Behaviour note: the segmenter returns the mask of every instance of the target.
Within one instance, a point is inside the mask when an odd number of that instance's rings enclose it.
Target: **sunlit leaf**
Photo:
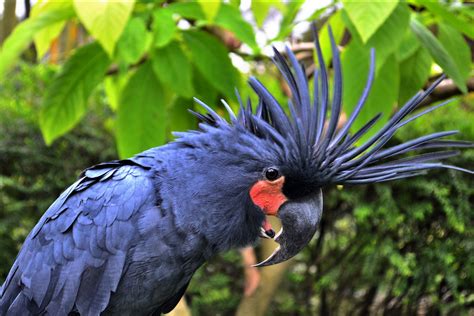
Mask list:
[[[152,61],[153,69],[158,79],[169,88],[182,96],[190,98],[193,96],[194,92],[192,84],[192,65],[180,46],[178,42],[171,42],[170,44],[154,51]]]
[[[96,43],[92,43],[78,49],[75,54],[68,59],[59,73],[52,82],[47,91],[40,114],[40,126],[46,143],[50,144],[58,137],[70,130],[81,119],[85,112],[87,107],[87,100],[94,89],[101,81],[110,63],[108,56],[100,46]]]
[[[116,111],[118,108],[119,100],[121,93],[129,78],[129,73],[119,73],[111,76],[107,76],[104,80],[104,88],[107,99],[108,104],[113,111]]]
[[[176,23],[173,18],[173,12],[167,8],[159,8],[153,12],[153,20],[154,42],[155,46],[160,47],[167,45],[174,37],[177,30]]]
[[[410,21],[410,26],[412,30],[423,45],[429,52],[435,61],[453,80],[462,92],[465,93],[467,90],[465,81],[462,74],[458,68],[456,63],[443,46],[433,34],[423,25],[414,18]]]
[[[28,46],[32,41],[35,34],[46,27],[50,26],[73,17],[74,13],[72,6],[62,6],[43,12],[35,17],[31,17],[18,25],[4,42],[0,50],[0,76],[3,76],[8,69],[12,66],[14,62],[19,56]]]
[[[219,1],[200,0],[196,0],[201,7],[204,14],[209,22],[212,22],[216,16],[221,6],[221,2]]]
[[[248,22],[244,20],[241,13],[239,9],[230,5],[222,4],[218,13],[215,19],[214,24],[222,27],[234,33],[236,37],[251,47],[254,51],[258,51],[258,46],[256,42],[255,35],[252,26]]]
[[[229,97],[233,97],[233,91],[239,82],[237,80],[238,74],[231,62],[226,47],[218,40],[214,37],[202,31],[189,31],[183,33],[186,45],[191,53],[192,54],[193,62],[197,68],[201,73],[209,82],[213,86],[220,92]]]
[[[273,5],[272,1],[252,1],[251,4],[252,12],[253,14],[258,27],[262,27],[265,20],[268,14],[269,8]]]
[[[189,112],[188,109],[192,109],[194,101],[190,99],[180,98],[176,98],[172,105],[168,111],[168,119],[170,122],[171,130],[170,128],[169,132],[178,131],[184,131],[196,128],[197,122],[196,117]]]
[[[432,58],[426,49],[419,45],[417,50],[407,58],[400,63],[400,86],[399,99],[398,97],[399,104],[403,104],[411,98],[414,94],[420,90],[427,81],[429,77],[432,62]]]
[[[287,3],[280,3],[278,6],[276,2],[275,5],[280,8],[283,15],[283,19],[280,25],[280,29],[278,35],[273,39],[275,40],[282,39],[289,35],[293,29],[294,23],[293,23],[301,7],[305,2],[302,0],[294,0]]]
[[[196,2],[178,2],[174,3],[171,3],[168,7],[167,5],[167,9],[174,13],[179,15],[184,18],[198,20],[205,20],[206,17],[203,11],[201,6]]]
[[[321,47],[326,65],[329,64],[332,57],[332,51],[330,41],[329,39],[328,26],[331,26],[335,41],[338,44],[341,40],[345,30],[344,25],[342,22],[341,11],[337,11],[336,13],[331,16],[318,33],[319,33],[319,38],[321,45]]]
[[[457,30],[445,23],[440,23],[438,26],[438,38],[440,42],[446,50],[448,54],[452,57],[458,69],[463,80],[465,81],[468,79],[470,71],[470,67],[468,66],[471,62],[471,50],[461,33],[460,34]]]
[[[193,66],[193,70],[192,74],[193,84],[195,91],[195,97],[196,97],[207,104],[213,104],[217,101],[218,93],[216,89],[200,72],[194,64]]]
[[[53,40],[58,37],[67,21],[63,20],[40,30],[34,36],[34,41],[37,53],[38,58],[42,58],[49,49]],[[58,9],[63,8],[72,8],[72,1],[48,1],[39,1],[32,7],[31,12],[31,18],[35,17],[46,11]]]
[[[442,4],[432,1],[423,0],[418,2],[424,6],[430,11],[434,14],[438,16],[447,23],[458,31],[463,33],[468,36],[472,39],[474,39],[474,28],[472,22],[465,21],[461,16],[449,11],[446,4]]]
[[[342,17],[351,32],[353,39],[359,41],[366,49],[375,48],[376,52],[376,59],[377,71],[385,63],[385,59],[393,53],[397,48],[409,26],[409,20],[410,14],[406,4],[404,3],[399,3],[391,13],[371,36],[369,40],[365,43],[358,33],[354,30],[355,26],[352,21],[347,19],[346,11],[343,11]]]
[[[91,35],[95,37],[109,55],[112,56],[117,42],[124,29],[132,11],[134,4],[134,0],[123,0],[119,1],[111,0],[92,1],[86,0],[73,0],[76,12],[80,20]]]
[[[347,0],[343,0],[344,8],[350,18],[362,40],[365,43],[388,18],[395,9],[399,1],[388,0],[376,1]]]
[[[406,59],[416,52],[420,46],[420,44],[418,40],[411,30],[412,29],[408,29],[405,33],[405,34],[398,48],[398,55],[399,61],[402,61]]]
[[[129,64],[135,63],[142,57],[146,50],[148,46],[148,42],[150,41],[150,34],[147,32],[145,24],[142,19],[138,18],[131,18],[127,24],[122,35],[117,43],[117,48],[116,52],[118,57],[125,62]]]
[[[166,120],[166,108],[169,101],[153,71],[151,63],[147,62],[139,67],[139,69],[132,75],[124,89],[120,98],[117,119],[117,127],[116,136],[118,149],[120,157],[125,158],[131,156],[149,148],[163,144],[166,140],[166,131],[167,127]]]
[[[376,125],[371,130],[368,135],[361,139],[361,143],[365,140],[389,118],[397,101],[399,92],[399,71],[398,64],[394,55],[390,55],[386,60],[384,65],[377,71],[373,85],[368,98],[363,109],[360,113],[358,118],[354,124],[352,130],[356,131],[377,114],[383,113],[382,117]],[[367,79],[369,68],[369,51],[363,47],[357,42],[353,41],[344,51],[342,56],[343,78],[343,99],[344,109],[348,115],[354,109],[361,95]]]

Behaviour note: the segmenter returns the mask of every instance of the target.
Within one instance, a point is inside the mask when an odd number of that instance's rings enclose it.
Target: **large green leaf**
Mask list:
[[[471,50],[461,33],[460,34],[457,30],[445,23],[440,23],[438,26],[438,37],[440,42],[449,54],[453,59],[460,73],[463,80],[466,81],[468,78],[470,73],[470,69],[469,65],[471,64]]]
[[[393,53],[398,47],[403,38],[405,33],[408,30],[410,13],[405,3],[399,3],[392,12],[379,27],[365,44],[363,40],[355,30],[355,26],[352,21],[347,19],[346,11],[344,11],[342,16],[345,23],[353,36],[353,40],[360,42],[360,45],[364,45],[365,49],[375,48],[376,52],[376,59],[377,71],[385,63],[385,59]]]
[[[78,49],[75,54],[68,59],[59,73],[55,78],[47,91],[40,114],[40,127],[46,143],[50,144],[58,137],[70,130],[82,117],[86,110],[88,97],[94,89],[101,81],[110,63],[108,56],[100,46],[96,43],[92,43]]]
[[[390,0],[383,1],[377,0],[379,1],[343,0],[343,4],[346,11],[355,27],[363,42],[366,43],[369,39],[388,18],[395,9],[397,7],[398,1]]]
[[[49,49],[53,40],[58,37],[64,27],[66,21],[62,19],[62,21],[55,23],[40,30],[34,35],[34,41],[38,58],[42,58]],[[68,8],[72,9],[72,1],[38,1],[32,8],[30,16],[33,18],[47,11],[59,9],[64,8]]]
[[[389,56],[376,74],[374,82],[368,98],[363,109],[360,113],[358,118],[353,125],[352,131],[356,131],[377,114],[383,113],[382,117],[379,121],[361,141],[365,140],[377,130],[390,116],[398,98],[399,90],[399,73],[398,64],[394,55]],[[356,105],[364,89],[369,69],[369,51],[354,41],[344,50],[342,57],[343,77],[343,98],[344,110],[348,116]]]
[[[427,28],[414,18],[412,18],[410,22],[410,27],[422,44],[429,52],[435,61],[453,80],[462,92],[465,93],[467,92],[467,88],[463,75],[456,64],[456,63],[443,46],[438,40]]]
[[[154,51],[152,60],[153,70],[160,81],[180,95],[184,97],[191,98],[194,93],[192,82],[192,65],[180,46],[178,42],[172,42],[164,47]]]
[[[238,84],[238,74],[236,70],[233,66],[229,57],[226,47],[216,38],[202,31],[189,31],[183,33],[185,42],[190,52],[191,52],[194,63],[203,76],[205,78],[219,91],[228,97],[233,97],[233,90]]]
[[[449,11],[447,4],[441,4],[437,2],[424,0],[422,1],[417,1],[424,6],[430,11],[434,14],[438,16],[443,20],[448,23],[458,31],[463,33],[468,36],[472,39],[474,39],[474,28],[472,22],[466,21],[460,16],[454,13]]]
[[[116,52],[118,57],[126,63],[131,64],[138,62],[145,52],[147,50],[151,36],[147,31],[144,21],[140,18],[136,17],[129,20],[125,29],[117,44],[117,48]]]
[[[338,44],[341,40],[345,30],[344,25],[342,22],[341,11],[337,11],[336,13],[332,15],[324,25],[319,32],[319,39],[321,44],[321,48],[324,58],[326,65],[330,63],[332,56],[332,51],[330,42],[329,38],[328,27],[330,25],[332,30],[335,41]]]
[[[80,20],[91,35],[95,37],[109,55],[109,56],[113,56],[114,51],[116,44],[122,33],[130,17],[134,4],[135,0],[124,0],[120,1],[110,0],[93,1],[87,0],[73,0],[76,12]]]
[[[402,61],[413,55],[418,49],[420,46],[420,44],[417,38],[409,28],[405,33],[405,34],[398,48],[398,55],[399,61]]]
[[[193,85],[195,89],[195,97],[207,104],[213,105],[217,100],[218,95],[218,91],[214,87],[201,73],[196,67],[197,66],[193,65],[193,70],[192,74],[193,81]]]
[[[117,128],[116,132],[117,144],[120,157],[125,158],[131,156],[149,148],[163,144],[166,140],[166,131],[167,127],[166,118],[166,108],[169,101],[153,71],[151,63],[147,62],[139,67],[129,80],[122,93],[119,104],[117,119]]]
[[[221,2],[219,1],[199,0],[197,0],[197,1],[201,7],[206,17],[207,21],[212,22],[216,16],[221,6]]]
[[[107,101],[108,104],[113,111],[117,111],[121,93],[124,87],[128,81],[130,76],[130,72],[120,72],[112,76],[107,76],[104,81],[104,91],[106,95]]]
[[[175,2],[177,3],[172,3],[166,8],[169,10],[174,13],[179,15],[184,18],[188,19],[201,20],[205,20],[206,18],[201,6],[196,2]]]
[[[272,1],[251,1],[251,9],[258,27],[262,27],[265,20],[268,14],[270,8],[273,4]]]
[[[282,22],[280,24],[280,29],[278,35],[272,40],[281,40],[285,38],[290,34],[293,29],[294,25],[294,21],[301,7],[305,2],[302,0],[289,1],[289,2],[285,4],[282,2],[279,4],[275,3],[275,6],[280,8],[280,10],[283,16]]]
[[[419,91],[428,80],[432,63],[432,58],[426,49],[419,45],[417,50],[407,58],[402,61],[399,65],[400,69],[400,86],[399,99],[398,97],[399,104],[403,104],[411,98],[415,93]]]
[[[155,46],[160,47],[167,45],[174,37],[177,30],[176,23],[173,18],[173,12],[167,8],[159,8],[153,12],[153,20],[154,42]]]
[[[39,31],[50,26],[73,17],[74,13],[72,6],[59,6],[43,12],[34,17],[32,17],[19,24],[5,41],[0,50],[0,76],[3,76],[8,69],[12,66],[14,62],[25,49],[26,49],[33,39],[34,35]]]
[[[197,121],[196,117],[189,112],[188,109],[192,109],[194,101],[190,99],[180,98],[176,98],[172,105],[168,110],[169,119],[170,125],[169,132],[180,131],[184,131],[194,129],[197,127]]]
[[[230,5],[222,4],[218,13],[214,20],[214,24],[222,27],[234,33],[236,37],[251,47],[255,52],[259,50],[259,48],[256,42],[255,35],[252,26],[248,22],[244,20],[241,13],[239,9]]]

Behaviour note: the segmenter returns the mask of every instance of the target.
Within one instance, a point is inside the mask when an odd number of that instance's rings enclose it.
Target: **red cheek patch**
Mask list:
[[[276,215],[277,212],[282,204],[287,200],[286,196],[282,193],[282,189],[284,182],[284,177],[281,177],[275,181],[261,180],[253,185],[250,191],[250,195],[252,200],[254,204],[261,208],[267,215]]]

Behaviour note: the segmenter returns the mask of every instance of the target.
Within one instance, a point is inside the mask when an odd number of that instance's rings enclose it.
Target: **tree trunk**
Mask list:
[[[16,0],[4,0],[3,5],[3,14],[0,26],[1,26],[0,31],[0,43],[2,43],[2,45],[4,41],[12,31],[18,21],[15,13],[16,5]]]

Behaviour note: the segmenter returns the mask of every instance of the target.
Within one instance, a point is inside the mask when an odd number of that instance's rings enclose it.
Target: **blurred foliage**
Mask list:
[[[86,166],[113,159],[116,157],[111,133],[104,128],[103,120],[110,115],[110,111],[103,101],[105,97],[97,93],[90,100],[93,111],[78,126],[73,132],[69,133],[49,147],[45,145],[36,121],[44,89],[52,79],[54,70],[41,66],[33,68],[25,64],[21,64],[6,80],[0,80],[0,250],[0,279],[4,279],[24,239],[43,213],[62,191],[72,183]]]
[[[49,144],[75,127],[91,108],[89,98],[95,89],[105,84],[108,103],[118,119],[114,127],[117,147],[120,157],[127,157],[153,146],[161,145],[169,139],[169,131],[178,128],[194,128],[194,120],[183,120],[179,114],[183,105],[192,106],[192,97],[196,96],[213,106],[218,107],[219,99],[224,98],[236,108],[235,86],[248,95],[248,89],[243,83],[248,75],[258,73],[258,66],[266,63],[269,44],[287,39],[296,24],[316,20],[321,31],[321,40],[326,62],[330,61],[331,55],[326,26],[332,25],[336,41],[342,48],[342,60],[344,72],[344,90],[343,101],[347,111],[355,107],[363,89],[369,65],[369,50],[374,47],[376,54],[375,83],[360,119],[352,126],[356,129],[380,112],[385,114],[377,124],[383,124],[395,106],[404,102],[424,85],[433,72],[434,61],[453,80],[461,91],[467,92],[466,82],[472,70],[471,54],[466,38],[474,39],[472,7],[459,1],[437,2],[421,0],[376,2],[362,2],[350,0],[330,1],[316,6],[309,1],[255,1],[242,13],[240,1],[191,1],[135,0],[121,1],[107,0],[96,2],[77,0],[58,1],[40,0],[33,7],[31,17],[19,24],[0,49],[0,76],[5,77],[23,51],[34,41],[38,59],[48,58],[48,47],[55,43],[63,28],[78,21],[89,37],[64,63],[46,89],[41,107],[39,124],[45,141]],[[249,71],[241,72],[242,63],[247,63]]]
[[[249,75],[256,75],[278,99],[284,102],[287,91],[267,55],[268,45],[289,38],[296,23],[317,19],[325,60],[329,65],[331,56],[327,32],[329,23],[341,50],[344,75],[344,107],[347,112],[357,104],[368,73],[370,48],[376,49],[375,83],[356,129],[381,111],[386,120],[395,107],[403,103],[443,70],[462,91],[466,91],[466,82],[473,70],[469,45],[474,37],[473,8],[458,1],[434,2],[425,0],[356,3],[352,1],[332,2],[300,17],[304,1],[276,2],[253,1],[244,19],[237,0],[226,3],[140,0],[124,2],[103,0],[93,6],[80,0],[56,1],[41,0],[35,4],[30,18],[22,22],[3,44],[0,53],[0,279],[4,278],[24,238],[55,197],[75,179],[82,169],[96,163],[130,155],[170,140],[170,131],[194,128],[197,122],[187,113],[194,95],[221,111],[218,100],[223,97],[236,109],[234,86],[253,98],[244,82]],[[474,305],[474,215],[472,208],[474,197],[474,178],[456,172],[439,171],[426,177],[374,186],[331,188],[326,195],[325,214],[319,234],[297,259],[276,295],[268,313],[272,315],[353,314],[466,314]],[[241,299],[243,280],[239,253],[234,251],[213,260],[198,271],[187,293],[193,313],[199,315],[231,314]],[[394,136],[393,143],[441,130],[460,129],[463,139],[474,139],[474,101],[468,96],[431,114],[419,122],[413,122]],[[59,65],[49,65],[49,49],[65,27],[78,21],[90,37]],[[309,72],[313,69],[312,50],[300,46],[297,56]],[[474,151],[466,149],[461,157],[452,160],[453,164],[473,169]],[[39,62],[31,65],[19,59],[33,41]],[[302,41],[311,39],[303,32]]]

